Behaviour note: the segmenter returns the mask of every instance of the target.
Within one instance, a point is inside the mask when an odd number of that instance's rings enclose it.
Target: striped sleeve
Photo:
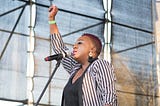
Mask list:
[[[61,53],[67,53],[65,52],[69,50],[64,43],[60,34],[52,34],[50,35],[51,39],[51,43],[53,50],[56,54]],[[71,70],[77,63],[72,57],[66,57],[62,59],[62,63],[65,70],[66,69],[67,72],[72,73]]]
[[[116,100],[115,80],[116,80],[115,78],[114,71],[112,65],[108,62],[104,60],[100,60],[99,62],[98,60],[94,68],[97,70],[96,81],[97,79],[97,86],[100,90],[99,89],[101,97],[101,98],[103,105],[108,104],[112,105],[112,106],[116,105],[114,104]]]
[[[51,36],[51,43],[53,50],[56,54],[64,52],[68,50],[68,49],[65,45],[60,34],[51,34],[50,38]]]
[[[66,71],[70,74],[72,74],[74,70],[75,71],[77,69],[72,69],[76,67],[76,64],[79,69],[80,65],[81,64],[77,64],[79,63],[76,61],[71,57],[65,57],[67,58],[63,58],[62,61],[63,66]]]

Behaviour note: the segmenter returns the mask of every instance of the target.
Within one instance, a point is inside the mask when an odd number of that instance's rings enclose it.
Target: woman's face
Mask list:
[[[88,58],[90,50],[93,48],[93,45],[89,37],[85,36],[81,36],[76,42],[73,47],[73,57],[76,61],[81,62],[88,61]]]

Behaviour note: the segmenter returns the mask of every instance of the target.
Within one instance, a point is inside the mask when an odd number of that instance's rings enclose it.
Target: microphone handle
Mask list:
[[[52,6],[52,1],[54,0],[49,0],[50,2],[50,6]],[[50,13],[52,11],[52,7],[49,11]]]
[[[50,2],[50,6],[52,6],[52,1],[54,0],[49,0]]]

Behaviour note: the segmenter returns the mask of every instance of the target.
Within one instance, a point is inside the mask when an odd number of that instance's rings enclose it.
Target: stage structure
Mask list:
[[[72,50],[72,46],[77,38],[84,33],[91,33],[97,35],[103,43],[103,51],[99,58],[104,58],[114,64],[117,81],[116,85],[118,97],[119,106],[156,106],[160,105],[159,101],[160,95],[158,91],[160,82],[159,81],[159,52],[158,45],[159,43],[155,28],[157,14],[156,1],[154,0],[78,0],[23,0],[4,0],[0,2],[1,7],[0,12],[0,79],[0,100],[10,101],[23,103],[24,105],[33,106],[39,97],[55,66],[56,61],[48,62],[43,61],[45,57],[54,54],[50,43],[48,19],[48,8],[51,3],[57,5],[59,9],[59,11],[56,17],[56,22],[66,45]],[[40,101],[40,105],[44,105],[59,106],[61,102],[61,97],[63,88],[69,76],[67,72],[60,66],[54,76],[44,95]]]

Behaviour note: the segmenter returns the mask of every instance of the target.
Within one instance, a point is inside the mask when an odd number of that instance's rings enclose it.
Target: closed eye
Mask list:
[[[77,44],[82,44],[82,42],[78,42]]]
[[[82,41],[78,41],[77,44],[82,44]]]

